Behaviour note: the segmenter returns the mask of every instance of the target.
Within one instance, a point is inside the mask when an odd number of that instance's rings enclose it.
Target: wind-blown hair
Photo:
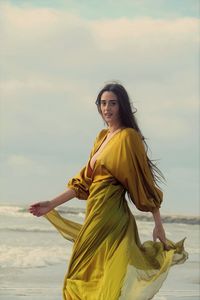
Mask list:
[[[104,92],[113,92],[116,96],[118,100],[119,106],[119,113],[122,125],[125,127],[135,129],[140,135],[145,146],[146,154],[147,154],[148,148],[145,138],[142,133],[139,127],[135,114],[137,111],[137,109],[133,107],[128,94],[126,90],[121,84],[115,82],[113,83],[109,83],[104,86],[101,90],[98,95],[95,103],[96,103],[99,113],[102,115],[100,104],[101,97]],[[154,183],[158,186],[158,182],[162,182],[165,180],[164,176],[153,161],[153,160],[149,159],[148,155],[147,155],[147,159],[149,167],[153,177]]]

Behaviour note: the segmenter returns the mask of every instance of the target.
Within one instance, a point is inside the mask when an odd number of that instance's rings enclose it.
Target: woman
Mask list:
[[[157,184],[158,175],[162,175],[146,154],[144,137],[142,135],[131,107],[130,101],[127,93],[123,86],[117,83],[112,83],[106,85],[100,92],[96,101],[98,110],[108,127],[100,132],[96,139],[87,164],[77,175],[69,181],[67,191],[51,201],[40,202],[30,206],[29,211],[36,216],[45,216],[58,230],[65,238],[74,242],[73,251],[63,286],[63,299],[68,300],[144,300],[151,299],[160,288],[166,276],[171,265],[181,263],[188,259],[183,247],[183,240],[176,244],[166,239],[159,211],[162,200],[162,193]],[[155,227],[153,231],[153,240],[141,244],[134,217],[129,209],[125,195],[127,191],[131,200],[140,211],[151,211],[155,222]],[[87,204],[85,220],[83,225],[67,220],[60,216],[54,208],[75,197],[87,200]]]

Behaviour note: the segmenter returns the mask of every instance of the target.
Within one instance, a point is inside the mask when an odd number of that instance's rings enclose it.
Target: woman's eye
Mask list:
[[[103,106],[106,106],[108,104],[110,106],[115,106],[117,102],[118,101],[112,100],[107,102],[102,100],[101,100],[100,104]]]

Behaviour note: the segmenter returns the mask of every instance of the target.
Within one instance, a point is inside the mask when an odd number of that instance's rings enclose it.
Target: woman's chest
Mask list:
[[[98,158],[106,146],[110,139],[111,138],[106,138],[102,143],[101,142],[99,146],[97,146],[97,147],[94,151],[94,152],[90,160],[90,166],[93,171],[96,162]]]

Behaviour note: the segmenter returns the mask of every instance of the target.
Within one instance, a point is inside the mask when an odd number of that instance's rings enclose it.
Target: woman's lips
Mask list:
[[[108,118],[112,117],[112,114],[104,114],[104,116]]]

